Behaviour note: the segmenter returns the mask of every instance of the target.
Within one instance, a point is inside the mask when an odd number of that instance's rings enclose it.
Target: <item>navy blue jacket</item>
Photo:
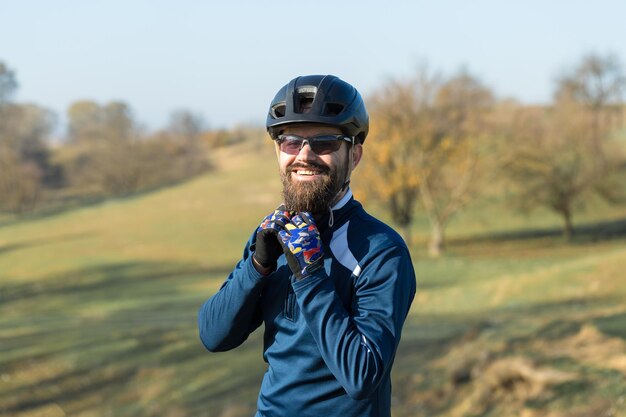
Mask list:
[[[349,192],[333,209],[333,226],[329,227],[329,217],[318,221],[325,256],[323,269],[300,281],[295,281],[283,255],[279,258],[276,271],[264,278],[252,265],[254,234],[246,246],[242,258],[219,291],[203,304],[199,312],[199,331],[202,342],[209,351],[226,351],[239,346],[261,323],[265,324],[263,357],[268,364],[259,395],[257,416],[269,417],[334,416],[350,417],[391,416],[391,385],[390,374],[403,325],[415,293],[415,278],[413,266],[405,243],[393,229],[369,215]]]

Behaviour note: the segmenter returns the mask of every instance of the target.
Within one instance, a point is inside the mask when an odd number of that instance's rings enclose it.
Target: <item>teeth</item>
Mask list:
[[[304,175],[311,176],[309,175],[314,175],[318,172],[313,171],[309,171],[299,170],[297,172],[298,175]]]

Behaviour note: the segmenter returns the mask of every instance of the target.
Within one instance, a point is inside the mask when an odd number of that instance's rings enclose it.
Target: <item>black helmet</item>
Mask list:
[[[355,137],[358,142],[363,143],[368,133],[369,125],[369,117],[363,101],[358,91],[351,85],[333,75],[310,75],[296,78],[280,89],[271,103],[266,122],[266,127],[269,134],[274,139],[278,136],[283,126],[294,123],[317,123],[339,127],[345,135]]]

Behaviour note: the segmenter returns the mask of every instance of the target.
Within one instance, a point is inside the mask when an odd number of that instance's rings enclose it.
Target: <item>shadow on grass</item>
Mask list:
[[[506,305],[491,311],[494,317],[501,315],[511,315],[522,317],[526,315],[529,317],[551,317],[562,314],[579,313],[583,311],[592,311],[623,303],[623,300],[619,295],[614,296],[604,296],[598,297],[584,296],[572,297],[552,302],[529,302],[524,305]]]
[[[138,415],[137,408],[129,411],[128,404],[148,402],[164,410],[178,406],[188,415],[206,415],[207,406],[213,411],[224,410],[230,404],[242,404],[253,409],[265,365],[262,359],[262,338],[259,331],[235,351],[221,354],[207,354],[197,337],[196,314],[202,300],[209,296],[189,289],[207,280],[223,281],[231,269],[231,265],[206,268],[190,264],[131,262],[102,265],[71,271],[62,275],[41,278],[39,284],[3,285],[3,289],[10,297],[0,304],[0,313],[17,312],[13,319],[0,319],[0,330],[31,328],[29,333],[1,339],[0,373],[12,378],[31,373],[32,383],[0,384],[0,414],[30,411],[57,401],[71,415],[86,406],[93,415],[105,415],[104,409],[119,417]],[[440,387],[449,385],[450,374],[446,364],[441,364],[452,350],[479,341],[481,349],[503,355],[525,354],[528,345],[537,339],[556,340],[576,332],[587,313],[592,320],[597,311],[620,300],[609,298],[573,298],[552,302],[508,306],[466,314],[437,314],[410,316],[406,323],[394,368],[394,396],[407,403],[416,392],[434,391],[434,395],[451,395],[442,402],[454,405],[454,392],[441,391]],[[619,330],[624,314],[599,319],[598,328]],[[578,395],[586,390],[587,386],[573,384],[561,386],[564,395]],[[536,329],[521,336],[519,331],[530,321],[541,323]],[[424,407],[425,415],[436,415],[436,409]],[[48,373],[36,374],[48,366]],[[577,319],[571,318],[572,311],[577,313]],[[417,381],[416,374],[425,376]]]
[[[76,233],[59,235],[40,239],[36,239],[28,241],[24,241],[7,245],[0,246],[0,256],[7,253],[22,249],[29,248],[37,246],[42,246],[54,244],[67,241],[84,239],[93,236],[93,233],[88,233],[84,232],[82,233]]]
[[[57,275],[38,278],[25,283],[10,283],[0,284],[0,301],[4,303],[36,297],[49,297],[75,295],[82,296],[94,292],[101,292],[103,296],[109,294],[113,300],[121,296],[152,294],[161,290],[160,286],[180,277],[197,276],[212,277],[218,275],[225,279],[232,269],[232,265],[222,265],[210,267],[202,267],[195,265],[167,263],[126,262],[102,265],[70,271]],[[175,286],[175,281],[169,284]],[[40,244],[51,243],[47,241]]]
[[[0,228],[35,220],[40,220],[67,212],[95,206],[102,204],[108,201],[114,200],[114,198],[94,197],[89,197],[85,196],[65,200],[60,203],[54,204],[50,206],[41,208],[35,211],[13,216],[11,218],[0,221]],[[120,199],[132,197],[133,196],[117,197],[116,199]]]
[[[594,323],[602,332],[608,335],[621,338],[626,340],[626,313],[620,313],[596,319]]]
[[[595,319],[597,312],[609,305],[617,304],[623,301],[618,297],[608,297],[586,298],[581,297],[543,303],[531,303],[521,306],[508,306],[467,314],[450,314],[410,316],[405,325],[397,359],[400,363],[418,358],[422,362],[427,363],[445,355],[450,348],[478,338],[485,334],[511,345],[522,345],[538,339],[554,340],[577,334],[584,321],[604,321],[604,329],[617,328],[616,332],[625,331],[626,313],[602,319]],[[544,323],[528,334],[520,335],[519,331],[520,323],[526,322]],[[584,311],[588,312],[588,319],[584,319]],[[577,313],[576,318],[572,318],[572,313]],[[602,324],[598,325],[602,331]]]
[[[143,196],[169,188],[178,186],[208,173],[216,172],[212,164],[209,169],[187,178],[183,178],[178,180],[169,182],[165,184],[126,194],[117,196],[79,196],[61,199],[59,201],[51,202],[48,206],[42,207],[32,212],[11,216],[11,218],[4,220],[0,220],[0,228],[28,221],[43,219],[64,213],[95,206],[113,201],[122,201]]]
[[[603,400],[605,394],[596,386],[594,381],[603,381],[602,390],[623,392],[623,380],[618,378],[608,379],[605,375],[622,375],[616,371],[607,371],[579,360],[575,356],[564,358],[554,354],[552,347],[577,335],[583,327],[592,322],[605,333],[624,337],[626,313],[597,319],[608,305],[624,304],[618,297],[575,298],[537,304],[528,304],[511,308],[488,309],[468,314],[456,314],[411,316],[405,325],[401,344],[398,350],[394,367],[394,397],[398,405],[395,410],[398,416],[422,416],[449,415],[450,411],[462,403],[472,389],[486,382],[481,376],[484,370],[506,358],[524,358],[542,368],[575,373],[577,377],[551,387],[550,392],[532,399],[527,405],[541,410],[558,400],[560,408],[586,397],[590,402]],[[510,397],[503,397],[494,402],[494,411],[506,406]],[[459,383],[459,371],[468,376]],[[492,416],[486,411],[475,416]]]
[[[2,283],[0,309],[0,375],[0,415],[34,410],[52,403],[66,404],[71,413],[90,399],[100,399],[103,408],[113,404],[122,411],[129,398],[142,398],[144,388],[164,385],[171,391],[176,391],[181,380],[190,380],[208,370],[202,365],[205,353],[197,334],[197,311],[202,301],[212,294],[193,290],[194,286],[213,280],[216,286],[225,279],[232,266],[203,267],[191,264],[136,262],[128,262],[93,266],[39,279],[31,283]],[[152,380],[137,376],[143,368],[164,370],[183,366],[189,372],[172,381]],[[219,395],[234,386],[228,385],[214,395]],[[255,359],[261,362],[260,350],[255,352]],[[244,379],[250,375],[242,369],[240,373]],[[112,415],[132,415],[121,411]],[[29,384],[20,383],[25,378]]]
[[[580,244],[622,239],[626,239],[626,219],[615,220],[584,224],[575,226],[572,238],[570,242],[576,244]],[[459,246],[470,245],[479,242],[496,242],[521,241],[545,238],[563,238],[563,228],[548,228],[546,229],[532,229],[509,231],[479,235],[470,238],[456,239],[452,239],[450,243]]]
[[[83,398],[87,395],[98,393],[102,401],[106,400],[107,394],[133,377],[136,373],[137,369],[121,369],[111,370],[86,369],[70,373],[48,381],[43,381],[34,387],[24,387],[12,391],[5,399],[0,395],[0,411],[8,413],[22,412],[34,409],[52,403],[61,403]]]

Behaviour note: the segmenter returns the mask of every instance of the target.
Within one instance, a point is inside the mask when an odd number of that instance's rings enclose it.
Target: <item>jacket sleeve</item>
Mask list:
[[[400,246],[384,248],[366,263],[356,280],[355,290],[350,311],[345,308],[335,291],[334,283],[323,270],[305,279],[292,284],[301,311],[325,362],[349,396],[357,400],[369,397],[376,389],[391,367],[400,338],[402,328],[415,293],[415,276],[413,266],[407,248]]]
[[[260,308],[260,298],[264,283],[264,277],[253,267],[249,241],[244,251],[243,257],[238,263],[218,292],[211,297],[201,306],[198,316],[199,335],[204,346],[210,351],[224,351],[232,349],[244,342],[247,338],[262,322],[262,316]]]

